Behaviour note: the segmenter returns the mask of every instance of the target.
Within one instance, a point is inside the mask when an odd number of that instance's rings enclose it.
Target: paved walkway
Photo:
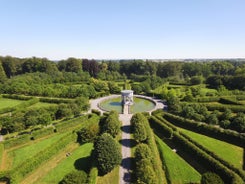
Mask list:
[[[129,184],[131,180],[131,171],[132,173],[131,164],[131,143],[130,139],[131,139],[130,135],[131,129],[130,121],[132,116],[132,114],[121,114],[120,113],[119,118],[122,123],[122,138],[120,141],[120,142],[122,146],[122,162],[120,166],[119,173],[119,184]]]
[[[131,172],[132,174],[131,163],[132,158],[131,155],[131,148],[133,143],[132,143],[130,135],[131,131],[131,128],[130,121],[132,117],[132,114],[128,114],[129,112],[129,108],[127,105],[124,110],[124,114],[119,114],[119,119],[122,123],[122,139],[120,140],[122,153],[122,160],[119,171],[119,184],[130,184],[131,182]],[[102,102],[104,100],[111,98],[119,97],[121,95],[109,95],[111,96],[103,97],[98,99],[90,100],[91,108],[89,112],[91,112],[91,109],[96,109],[100,111],[101,112],[105,112],[105,111],[99,108],[98,104]],[[146,99],[148,99],[155,102],[155,108],[150,111],[147,111],[150,113],[155,110],[157,109],[161,109],[165,108],[161,100],[148,97],[140,95],[134,95],[134,96]]]

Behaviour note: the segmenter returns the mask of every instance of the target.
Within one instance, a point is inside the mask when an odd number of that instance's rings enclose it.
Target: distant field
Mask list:
[[[184,129],[180,129],[181,131],[206,148],[215,153],[220,157],[226,161],[232,164],[236,167],[242,169],[243,163],[243,150],[242,148],[225,142],[200,134],[190,131]]]
[[[17,149],[14,149],[8,152],[8,163],[11,163],[12,166],[16,166],[20,164],[27,159],[32,157],[42,150],[48,147],[53,144],[61,138],[65,134],[56,134],[56,135],[46,139],[41,140],[37,142],[30,142],[32,143]]]
[[[161,139],[156,136],[156,140],[159,150],[159,152],[161,156],[166,164],[167,168],[167,171],[169,175],[169,179],[170,179],[172,184],[192,183],[199,183],[201,178],[201,175],[191,166],[177,154],[176,153],[172,151],[172,149],[165,144]]]
[[[22,103],[23,102],[25,101],[20,100],[10,99],[4,98],[0,98],[0,109],[6,108],[9,107],[13,107]]]
[[[72,152],[70,156],[66,158],[62,161],[44,177],[35,182],[37,184],[48,184],[52,183],[56,184],[60,182],[64,176],[73,170],[79,170],[88,169],[87,167],[91,166],[90,165],[89,161],[89,157],[93,148],[93,144],[92,143],[88,143],[78,147],[76,150]]]

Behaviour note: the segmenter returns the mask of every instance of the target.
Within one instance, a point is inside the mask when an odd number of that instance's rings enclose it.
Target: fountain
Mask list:
[[[110,111],[114,110],[118,112],[119,113],[133,114],[139,112],[146,112],[151,110],[154,109],[156,104],[151,100],[146,97],[142,96],[134,95],[132,90],[125,90],[121,91],[121,96],[118,95],[117,97],[109,98],[99,103],[99,108],[105,111]]]

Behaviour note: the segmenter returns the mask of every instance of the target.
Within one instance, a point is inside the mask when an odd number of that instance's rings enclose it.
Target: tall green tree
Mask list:
[[[0,83],[3,83],[7,78],[7,77],[3,68],[2,63],[0,60]]]

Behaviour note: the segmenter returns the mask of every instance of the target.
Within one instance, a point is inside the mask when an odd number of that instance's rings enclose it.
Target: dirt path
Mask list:
[[[25,178],[21,183],[22,184],[29,184],[36,183],[37,180],[43,177],[54,168],[63,160],[66,158],[66,154],[67,152],[71,152],[75,150],[75,149],[79,147],[80,146],[76,143],[72,143],[74,144],[69,144],[66,148],[59,153],[53,158],[50,159],[50,160],[43,164],[39,167],[32,173]]]
[[[130,128],[131,130],[130,122],[132,115],[133,114],[121,114],[120,113],[119,118],[122,123],[122,138],[120,142],[121,142],[122,146],[122,161],[121,165],[119,169],[119,184],[129,184],[131,180],[131,171],[132,173],[131,164],[131,143],[130,138],[131,140],[130,133]]]

